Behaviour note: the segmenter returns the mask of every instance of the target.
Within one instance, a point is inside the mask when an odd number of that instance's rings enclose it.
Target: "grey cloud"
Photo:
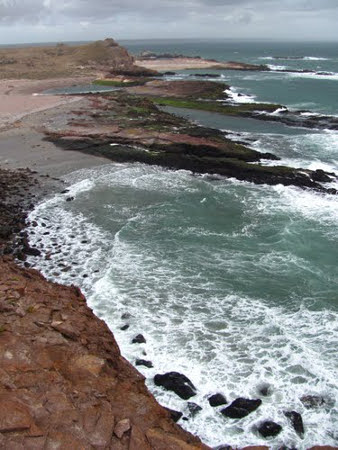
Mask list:
[[[42,19],[46,13],[48,15],[48,10],[42,0],[0,0],[0,23],[5,25],[10,24],[14,22],[35,23]]]
[[[271,37],[285,35],[288,39],[293,28],[295,36],[299,36],[302,30],[306,33],[313,32],[317,26],[319,36],[323,32],[338,39],[334,24],[338,19],[338,0],[142,0],[0,0],[0,34],[2,25],[7,29],[16,24],[35,25],[39,24],[49,30],[56,30],[63,37],[62,30],[67,30],[67,36],[76,35],[80,36],[76,25],[86,24],[89,33],[98,36],[113,34],[117,37],[140,36],[159,37],[163,35],[175,37],[186,36],[200,36],[202,32],[206,36],[231,37],[241,35],[245,37],[262,37],[262,31],[271,33]],[[288,23],[288,30],[283,26]]]
[[[111,20],[123,14],[146,16],[163,16],[163,18],[183,18],[191,13],[202,14],[208,11],[212,12],[213,8],[217,8],[217,13],[231,14],[241,8],[251,9],[269,13],[272,9],[284,11],[290,10],[307,11],[334,9],[338,9],[338,0],[263,0],[192,0],[188,1],[170,0],[76,0],[0,0],[0,23],[48,21],[54,16],[54,20],[64,18],[97,21]],[[248,18],[248,11],[243,11],[243,24]]]

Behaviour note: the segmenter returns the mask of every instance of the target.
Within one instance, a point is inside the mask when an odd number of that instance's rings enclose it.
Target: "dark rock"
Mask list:
[[[202,407],[197,404],[193,402],[188,402],[188,408],[191,417],[195,417],[202,409]]]
[[[131,326],[128,324],[126,324],[120,328],[120,330],[125,331]]]
[[[301,396],[300,400],[307,409],[316,408],[323,406],[327,403],[326,402],[324,398],[320,396],[312,395],[307,395],[302,397]]]
[[[74,197],[69,197],[65,200],[68,202],[75,200],[74,199]]]
[[[183,415],[183,413],[179,411],[173,410],[169,408],[165,407],[165,408],[170,414],[171,419],[175,422],[179,422],[178,421]]]
[[[199,74],[201,73],[197,73],[189,75],[191,76],[203,78],[205,77],[210,78],[210,77],[213,78],[218,78],[221,76],[218,74],[207,73]]]
[[[41,254],[40,250],[33,248],[29,246],[25,246],[23,250],[26,255],[33,256],[40,256]]]
[[[237,418],[239,419],[245,417],[249,414],[256,410],[263,402],[259,399],[250,399],[238,398],[233,402],[226,408],[221,410],[221,413],[225,416],[231,418]]]
[[[186,400],[195,395],[196,395],[196,388],[188,378],[184,375],[177,372],[170,372],[162,375],[158,374],[154,376],[154,381],[157,386],[161,386],[168,390],[175,392],[178,396]]]
[[[209,397],[208,399],[210,406],[215,407],[227,404],[227,401],[223,394],[218,393]]]
[[[315,181],[320,182],[328,182],[332,181],[330,177],[327,173],[320,169],[316,169],[318,170],[313,171],[312,175],[312,179]],[[332,175],[334,175],[333,173]]]
[[[141,359],[137,359],[135,363],[136,366],[144,366],[148,368],[153,368],[153,365],[151,361],[149,361]]]
[[[288,412],[284,412],[284,414],[291,422],[293,427],[297,433],[300,437],[303,437],[304,433],[304,427],[302,418],[301,414],[295,411],[286,411]]]
[[[270,437],[274,437],[278,435],[282,430],[282,427],[278,424],[272,421],[266,421],[259,425],[257,429],[260,434],[265,438]]]
[[[61,194],[65,194],[69,192],[69,189],[64,189],[66,190],[61,191]]]
[[[176,72],[168,71],[167,71],[162,74],[166,76],[171,76],[176,75]]]
[[[133,337],[132,343],[134,344],[135,343],[141,344],[142,343],[146,343],[146,340],[142,334],[137,335],[134,339]]]

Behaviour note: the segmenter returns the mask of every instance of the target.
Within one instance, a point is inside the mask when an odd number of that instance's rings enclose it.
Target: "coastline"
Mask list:
[[[100,156],[88,155],[83,155],[79,158],[79,152],[65,152],[53,144],[44,140],[44,135],[40,130],[43,125],[53,120],[56,114],[62,114],[68,112],[74,108],[75,104],[80,104],[84,97],[51,96],[34,96],[33,93],[40,93],[47,89],[58,87],[71,86],[76,82],[85,83],[93,78],[86,77],[80,79],[72,77],[67,79],[43,80],[14,80],[0,81],[0,165],[5,168],[28,168],[53,177],[58,177],[79,169],[91,167],[102,164],[110,163],[112,162]]]
[[[108,163],[105,158],[73,152],[66,152],[43,140],[43,134],[36,130],[44,120],[52,120],[54,114],[72,105],[68,102],[56,105],[52,102],[43,111],[27,110],[18,124],[15,110],[12,122],[0,131],[0,165],[6,176],[6,194],[1,205],[11,212],[9,224],[0,223],[0,341],[1,350],[0,393],[0,446],[7,448],[12,445],[18,448],[43,448],[50,446],[66,448],[156,449],[160,448],[189,450],[208,449],[201,441],[174,423],[171,412],[159,405],[145,385],[143,376],[122,357],[116,341],[105,323],[94,315],[79,289],[49,282],[37,270],[17,266],[10,253],[19,249],[24,264],[26,254],[35,252],[26,241],[25,224],[28,210],[38,201],[62,187],[58,177],[78,169]],[[23,166],[30,169],[16,170]]]
[[[4,130],[0,135],[0,141],[6,149],[3,159],[1,154],[0,164],[5,164],[5,167],[19,167],[31,165],[32,168],[42,174],[49,174],[53,177],[58,177],[78,169],[101,164],[111,163],[111,160],[90,154],[86,154],[70,150],[65,151],[59,148],[51,142],[44,140],[44,134],[39,131],[39,127],[45,122],[52,121],[57,117],[73,110],[74,105],[70,103],[63,103],[58,106],[52,106],[43,111],[27,113],[20,121]],[[76,96],[77,106],[81,107],[82,98]],[[126,433],[130,433],[130,428]],[[52,326],[52,322],[48,325]],[[33,130],[34,127],[38,129]]]

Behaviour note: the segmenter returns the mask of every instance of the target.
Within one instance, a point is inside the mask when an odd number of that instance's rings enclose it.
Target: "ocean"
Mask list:
[[[80,286],[96,314],[107,322],[114,334],[124,356],[133,364],[139,358],[152,361],[154,368],[137,367],[145,375],[147,385],[161,404],[183,412],[189,420],[180,419],[179,424],[211,446],[267,445],[276,449],[283,447],[305,449],[313,445],[338,445],[337,331],[338,325],[338,240],[337,235],[338,197],[292,187],[256,185],[231,179],[129,163],[124,163],[77,171],[65,177],[74,201],[66,202],[64,195],[58,194],[37,206],[29,217],[40,225],[30,230],[30,241],[51,256],[46,259],[30,257],[30,262],[52,280]],[[286,43],[219,41],[176,41],[128,41],[122,42],[134,55],[144,50],[175,53],[269,65],[273,69],[283,68],[286,72],[180,71],[170,79],[192,79],[191,74],[203,72],[222,75],[216,79],[230,85],[233,102],[273,102],[314,115],[338,115],[338,51],[335,43]],[[232,118],[204,111],[171,110],[201,124],[221,129],[234,139],[244,141],[255,150],[276,153],[285,165],[338,172],[338,131],[292,128],[282,124],[242,118]],[[203,408],[195,417],[189,417],[187,402],[155,385],[153,379],[155,374],[168,371],[181,372],[190,378],[199,392],[191,400]],[[208,404],[207,397],[218,392],[223,393],[229,403],[239,397],[262,398],[263,404],[257,411],[240,420],[227,419]],[[257,433],[257,425],[264,420],[273,420],[284,428],[276,438],[264,439]],[[296,411],[302,414],[305,428],[304,438],[299,437],[284,414],[285,411]],[[309,408],[300,400],[305,396],[319,396],[321,406]],[[141,332],[147,343],[132,345],[131,340]],[[288,70],[308,70],[312,73],[295,73]]]

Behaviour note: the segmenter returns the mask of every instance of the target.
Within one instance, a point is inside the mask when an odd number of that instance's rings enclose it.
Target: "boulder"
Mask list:
[[[295,411],[287,411],[283,413],[290,421],[291,422],[293,427],[299,436],[302,438],[304,434],[304,427],[302,418],[301,414]]]
[[[210,396],[208,399],[210,406],[215,407],[227,404],[227,401],[224,395],[220,393],[216,393],[216,394]]]
[[[260,434],[265,438],[270,437],[274,437],[278,435],[282,430],[282,427],[278,424],[272,421],[265,421],[259,425],[257,429],[259,433]]]
[[[135,361],[135,365],[138,366],[143,366],[149,368],[153,368],[153,363],[150,361],[145,360],[141,359],[138,359]]]
[[[157,386],[161,386],[168,390],[175,392],[180,398],[187,400],[196,394],[196,389],[192,382],[184,375],[177,372],[170,372],[162,375],[158,374],[154,376],[154,381]]]
[[[226,408],[221,410],[221,413],[226,417],[239,419],[245,417],[254,411],[262,404],[262,400],[258,399],[252,399],[238,398],[233,402]]]

